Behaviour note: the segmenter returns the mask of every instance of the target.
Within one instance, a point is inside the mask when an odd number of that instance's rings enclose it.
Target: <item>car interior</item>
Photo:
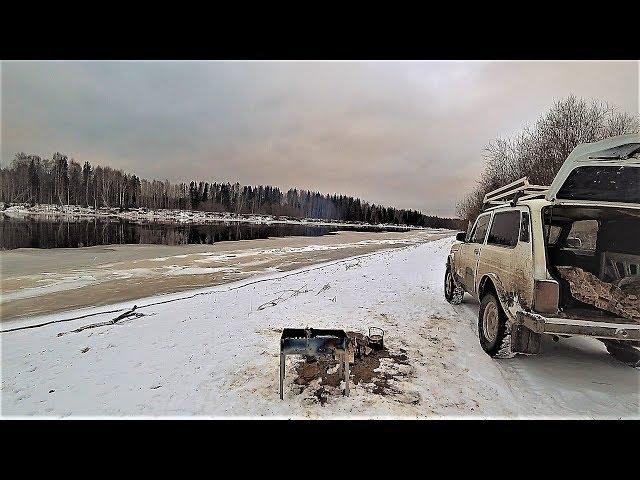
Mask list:
[[[618,209],[607,207],[586,207],[554,206],[546,208],[543,212],[544,229],[548,268],[551,274],[560,283],[560,307],[564,312],[589,310],[592,315],[615,316],[610,313],[579,301],[572,296],[567,282],[558,273],[557,266],[572,266],[577,267],[594,275],[605,282],[617,285],[633,280],[640,279],[640,211],[629,209]]]

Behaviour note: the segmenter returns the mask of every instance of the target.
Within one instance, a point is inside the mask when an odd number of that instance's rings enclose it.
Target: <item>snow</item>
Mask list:
[[[49,284],[30,288],[23,288],[19,290],[10,292],[3,292],[1,297],[3,301],[15,300],[34,297],[51,293],[80,288],[97,283],[95,276],[78,274],[79,275],[67,275],[63,276]],[[47,282],[47,280],[38,280],[39,283]],[[24,278],[30,278],[28,276]]]
[[[315,418],[516,417],[639,418],[640,371],[612,360],[597,341],[574,338],[555,343],[545,340],[545,354],[498,361],[490,358],[480,348],[475,327],[477,305],[467,299],[457,308],[446,303],[442,293],[445,259],[454,238],[376,252],[286,272],[263,273],[241,281],[194,291],[153,297],[117,305],[4,323],[1,335],[2,381],[2,416],[92,417],[97,416],[164,416]],[[385,329],[385,345],[394,353],[404,348],[410,365],[381,364],[383,370],[406,373],[392,384],[400,393],[386,396],[373,393],[366,385],[350,383],[350,397],[334,395],[322,406],[313,395],[313,384],[299,394],[293,386],[295,357],[287,357],[284,401],[278,395],[279,339],[282,327],[309,327],[366,331],[370,325]],[[134,304],[144,316],[122,320],[118,324],[71,332],[78,327],[111,319]],[[95,315],[14,332],[6,329],[89,315]],[[281,295],[284,290],[302,290],[298,295]],[[258,308],[279,297],[284,299],[262,308]]]
[[[168,266],[168,271],[164,272],[164,275],[172,275],[170,276],[180,275],[210,274],[222,272],[231,273],[238,273],[241,271],[237,268],[229,267],[187,267],[175,265]]]

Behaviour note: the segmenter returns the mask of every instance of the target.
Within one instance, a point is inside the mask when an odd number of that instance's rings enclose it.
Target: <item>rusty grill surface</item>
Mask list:
[[[345,395],[349,395],[349,363],[347,357],[347,351],[349,344],[349,338],[344,330],[320,329],[311,329],[313,328],[299,329],[285,328],[282,333],[280,345],[280,398],[283,399],[283,388],[285,369],[285,359],[286,355],[303,355],[319,359],[340,359],[342,362],[342,368],[344,373],[345,387]]]

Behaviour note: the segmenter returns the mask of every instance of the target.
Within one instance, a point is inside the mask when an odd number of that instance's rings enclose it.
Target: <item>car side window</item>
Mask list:
[[[596,248],[596,244],[598,235],[599,225],[597,220],[591,220],[578,220],[573,222],[570,230],[566,239],[565,239],[563,247],[574,248],[594,252]]]
[[[530,220],[529,213],[525,211],[522,211],[521,223],[520,228],[520,241],[526,243],[530,242],[530,226],[529,228]]]
[[[519,209],[514,211],[500,212],[494,214],[494,217],[487,241],[488,244],[512,248],[516,246],[517,244],[520,233],[520,213]]]
[[[472,225],[470,230],[467,234],[467,240],[465,241],[471,242],[471,240],[475,234],[478,222],[476,219],[476,222]]]
[[[479,217],[476,224],[474,232],[472,234],[470,242],[473,243],[483,243],[486,233],[490,218],[490,215],[485,215]]]
[[[544,232],[547,239],[547,245],[555,245],[559,237],[562,230],[561,226],[555,225],[544,225]]]

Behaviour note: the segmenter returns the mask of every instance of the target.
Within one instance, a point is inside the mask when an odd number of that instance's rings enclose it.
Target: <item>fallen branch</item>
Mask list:
[[[360,259],[358,259],[358,261],[351,264],[347,264],[345,265],[345,269],[348,270],[352,268],[359,267],[361,266]]]
[[[112,313],[116,313],[124,309],[115,309],[117,310],[102,311],[69,318],[47,321],[47,322],[8,329],[0,331],[0,333],[10,332],[41,327],[57,323],[61,323],[68,322],[85,318],[93,316],[102,315]]]
[[[278,297],[267,302],[266,302],[258,307],[257,306],[257,310],[262,310],[267,307],[271,306],[275,306],[282,301],[292,298],[302,293],[306,293],[312,290],[303,290],[307,287],[306,283],[304,286],[300,288],[295,290],[291,289],[279,291],[281,292],[275,292],[280,294]],[[286,297],[284,295],[289,292],[292,292],[290,296]]]
[[[135,311],[137,307],[135,304],[132,309],[125,312],[111,320],[103,322],[96,323],[83,326],[71,331],[58,333],[58,337],[65,335],[69,333],[78,333],[87,329],[97,328],[98,327],[112,325],[116,324],[119,320],[133,316],[137,318],[144,316],[144,313],[136,313]]]
[[[294,291],[291,296],[291,297],[289,298],[294,297],[302,293],[307,293],[311,291],[310,289],[302,290],[304,289],[308,286],[305,284],[304,286],[299,289]]]

